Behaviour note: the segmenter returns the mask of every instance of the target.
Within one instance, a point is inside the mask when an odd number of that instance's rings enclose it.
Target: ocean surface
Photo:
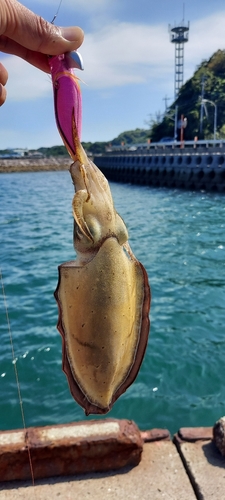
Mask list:
[[[0,261],[15,358],[13,360],[4,297],[0,291],[0,429],[15,429],[23,426],[15,374],[15,362],[18,373],[26,426],[41,426],[83,420],[112,417],[134,419],[141,429],[157,427],[167,428],[173,433],[183,426],[212,426],[225,412],[225,195],[202,192],[190,192],[110,183],[116,208],[125,221],[129,231],[131,247],[148,272],[152,290],[151,329],[147,351],[139,374],[135,382],[115,404],[111,412],[104,417],[85,417],[84,412],[73,399],[69,391],[66,377],[61,368],[61,338],[56,328],[58,313],[53,293],[58,281],[58,264],[75,258],[72,239],[73,227],[71,208],[73,189],[69,172],[59,172],[0,174]]]

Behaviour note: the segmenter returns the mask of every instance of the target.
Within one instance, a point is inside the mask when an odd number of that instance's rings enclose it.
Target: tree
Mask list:
[[[192,78],[187,81],[182,87],[176,101],[168,108],[168,112],[164,116],[159,124],[154,123],[150,129],[150,136],[153,141],[159,141],[162,137],[173,136],[173,129],[174,125],[172,121],[168,119],[168,113],[175,112],[175,106],[178,106],[178,116],[184,115],[188,120],[188,124],[185,130],[185,140],[193,140],[195,136],[200,136],[200,113],[202,92],[205,100],[211,101],[217,105],[217,128],[218,136],[224,134],[225,114],[225,50],[217,50],[208,61],[205,60],[199,65]],[[206,102],[204,108],[202,128],[203,130],[203,138],[209,139],[213,137],[215,107]]]

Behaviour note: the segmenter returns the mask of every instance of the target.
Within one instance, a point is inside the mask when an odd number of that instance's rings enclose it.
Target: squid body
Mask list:
[[[80,143],[81,123],[81,95],[78,81],[71,68],[71,60],[69,54],[49,58],[53,84],[55,115],[58,128],[67,149],[74,163],[70,166],[70,172],[75,189],[75,195],[72,202],[74,221],[74,245],[77,256],[76,260],[63,263],[59,267],[59,279],[55,295],[59,310],[58,329],[62,337],[63,369],[67,376],[70,390],[74,398],[85,410],[86,415],[107,413],[120,395],[132,384],[138,373],[147,345],[149,329],[150,290],[147,274],[143,266],[133,255],[128,242],[128,233],[124,222],[115,209],[109,185],[103,174],[87,156]]]

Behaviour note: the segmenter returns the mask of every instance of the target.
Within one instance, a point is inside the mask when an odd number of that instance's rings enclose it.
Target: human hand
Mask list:
[[[0,0],[0,51],[18,56],[45,72],[49,73],[48,55],[58,55],[70,51],[78,49],[83,41],[83,31],[78,27],[74,27],[60,28],[46,21],[32,12],[16,0]],[[6,69],[0,62],[0,106],[5,102],[6,96],[6,90],[5,86],[8,78],[8,74]]]

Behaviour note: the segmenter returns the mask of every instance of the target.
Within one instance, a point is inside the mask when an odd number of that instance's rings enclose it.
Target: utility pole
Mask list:
[[[216,103],[212,101],[207,99],[203,99],[203,104],[207,103],[207,102],[214,106],[214,141],[216,141],[217,125],[217,105]]]
[[[200,139],[202,138],[203,128],[203,119],[204,101],[204,96],[205,86],[206,76],[204,75],[202,75],[201,86],[202,86],[201,91],[201,100],[200,117]]]
[[[178,140],[177,139],[177,135],[178,121],[178,105],[176,105],[175,108],[175,112],[174,127],[174,141]]]
[[[170,112],[164,114],[168,117],[168,118],[174,122],[174,141],[178,140],[177,139],[178,120],[178,105],[176,105],[175,108],[174,115],[172,110],[170,110]]]
[[[168,106],[168,100],[172,99],[170,98],[166,95],[165,96],[163,99],[165,102],[165,114],[167,112]]]

